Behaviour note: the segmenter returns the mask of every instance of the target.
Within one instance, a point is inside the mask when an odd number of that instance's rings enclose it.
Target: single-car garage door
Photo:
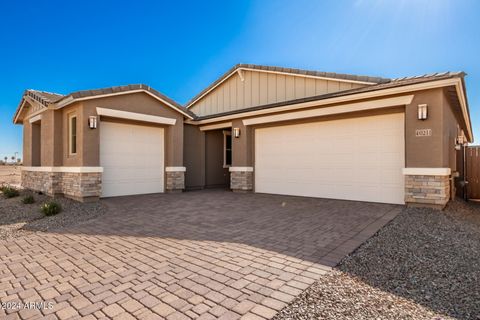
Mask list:
[[[164,192],[164,132],[163,128],[110,122],[102,121],[100,129],[100,164],[103,168],[102,183],[102,197]]]
[[[404,166],[404,113],[373,116],[255,129],[255,192],[340,199],[404,204],[404,178],[401,171]]]

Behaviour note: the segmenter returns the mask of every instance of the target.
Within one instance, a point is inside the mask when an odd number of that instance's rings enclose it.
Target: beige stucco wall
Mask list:
[[[62,166],[83,166],[84,164],[82,158],[85,151],[83,141],[83,134],[86,125],[82,111],[82,103],[75,103],[61,109],[62,132],[61,147],[62,145]],[[76,154],[69,154],[69,133],[68,135],[69,129],[68,118],[74,115],[77,117],[77,150]],[[60,145],[59,141],[57,145]],[[87,149],[86,152],[90,152]]]
[[[443,116],[443,94],[441,88],[427,91],[415,93],[415,97],[410,105],[406,106],[405,113],[405,124],[406,167],[441,167],[444,165],[443,160],[443,126],[442,122]],[[418,104],[428,104],[428,119],[424,120],[418,120]],[[428,137],[416,137],[415,133],[417,129],[432,129],[432,135]]]
[[[42,112],[41,125],[41,166],[99,166],[100,162],[99,155],[100,145],[99,147],[100,123],[103,120],[98,117],[98,129],[89,129],[87,120],[90,115],[97,115],[96,108],[100,107],[159,116],[176,119],[176,124],[172,126],[161,126],[165,128],[165,166],[183,166],[183,115],[150,96],[144,93],[134,93],[88,100],[74,103],[66,107],[57,110],[49,109]],[[27,117],[23,122],[24,129],[23,142],[23,148],[24,166],[32,166],[32,126]],[[69,115],[77,115],[77,153],[73,155],[69,154],[68,127]],[[143,122],[136,122],[136,124],[147,125],[157,125]],[[108,119],[108,121],[125,121],[118,119]]]
[[[54,160],[54,144],[53,146],[54,138],[54,110],[50,109],[42,112],[41,127],[41,166],[53,166]]]
[[[24,121],[23,126],[23,165],[26,166],[31,166],[32,164],[31,147],[32,139],[31,135],[32,135],[31,131],[32,131],[31,125],[28,121]]]
[[[449,101],[445,94],[443,89],[433,89],[427,91],[416,93],[414,99],[410,105],[406,107],[406,167],[449,167],[455,172],[457,168],[455,156],[455,139],[459,133],[457,129],[459,125],[459,121],[455,116]],[[428,104],[428,120],[417,120],[417,106],[424,103]],[[415,129],[432,129],[432,136],[428,137],[415,137]]]
[[[165,128],[165,166],[183,166],[183,115],[156,99],[145,93],[141,92],[87,100],[82,102],[82,118],[78,125],[82,127],[83,135],[79,135],[79,143],[82,147],[80,160],[81,165],[88,166],[99,166],[100,162],[99,156],[101,147],[99,144],[102,118],[98,118],[98,125],[97,129],[89,129],[87,121],[88,117],[92,115],[97,115],[96,108],[98,107],[165,117],[176,119],[176,124],[172,126],[161,126]],[[110,119],[107,121],[117,121],[122,122],[123,120]],[[153,124],[142,123],[146,125],[151,125]],[[136,123],[141,125],[141,122]]]
[[[190,110],[200,116],[213,114],[284,101],[357,88],[366,85],[350,82],[319,79],[295,75],[289,75],[246,70],[242,70],[244,79],[243,82],[237,72],[230,77],[191,106]]]
[[[232,137],[232,166],[236,167],[241,166],[253,166],[253,151],[254,135],[254,131],[252,127],[243,125],[242,119],[237,119],[232,122],[232,128],[240,128],[240,137],[238,138]]]
[[[56,110],[53,115],[54,124],[53,141],[53,166],[63,166],[63,153],[64,149],[63,145],[64,133],[62,118],[63,118],[63,110]]]

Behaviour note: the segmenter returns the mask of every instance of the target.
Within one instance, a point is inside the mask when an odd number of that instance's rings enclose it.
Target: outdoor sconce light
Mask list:
[[[466,140],[465,142],[463,135],[461,135],[457,137],[455,141],[455,150],[461,150],[461,147],[466,144]]]
[[[233,128],[233,133],[235,138],[239,138],[240,136],[240,128]]]
[[[95,116],[89,116],[88,121],[88,125],[90,129],[96,129],[97,127],[97,117]]]
[[[426,120],[428,115],[427,104],[419,104],[418,107],[418,120]]]

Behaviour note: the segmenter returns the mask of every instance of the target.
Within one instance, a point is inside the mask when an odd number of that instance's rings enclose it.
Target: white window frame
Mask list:
[[[73,113],[68,115],[68,147],[69,155],[73,156],[77,154],[78,150],[78,118],[76,113]],[[75,152],[71,151],[73,150],[73,138],[72,121],[75,117],[75,123]]]
[[[231,166],[231,164],[227,164],[226,162],[227,156],[226,158],[227,150],[227,137],[231,137],[232,136],[231,131],[225,130],[223,130],[223,168],[230,168]],[[233,139],[232,141],[230,150],[231,158],[231,162],[233,162],[233,151],[232,153],[233,145]]]

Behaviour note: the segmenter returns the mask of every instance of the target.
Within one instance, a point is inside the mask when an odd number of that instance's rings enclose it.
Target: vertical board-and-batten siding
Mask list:
[[[307,77],[254,71],[246,70],[242,70],[244,81],[242,81],[237,71],[222,83],[193,104],[190,109],[198,115],[202,116],[230,111],[262,105],[318,95],[357,88],[365,85],[363,84],[332,80],[318,79]]]

